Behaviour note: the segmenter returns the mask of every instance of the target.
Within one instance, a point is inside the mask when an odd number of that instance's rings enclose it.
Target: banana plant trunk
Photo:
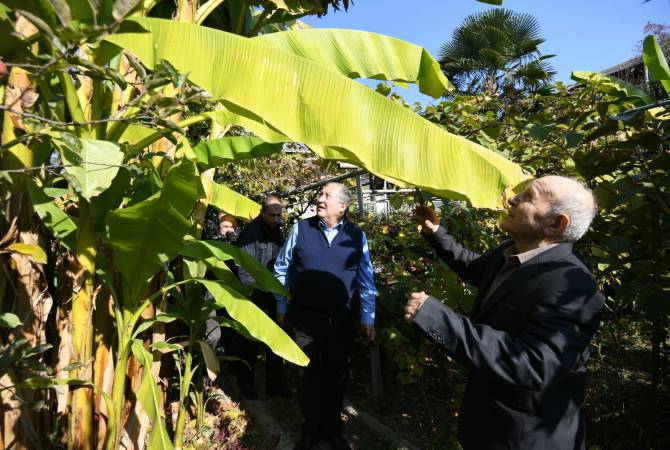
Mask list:
[[[96,235],[93,226],[90,210],[90,205],[87,200],[81,198],[79,208],[79,230],[76,253],[76,257],[82,270],[80,290],[74,294],[72,302],[72,363],[81,366],[71,372],[73,377],[89,382],[93,380],[93,307],[95,284]],[[87,387],[70,390],[70,411],[68,431],[68,449],[75,450],[88,450],[93,448],[93,390]]]

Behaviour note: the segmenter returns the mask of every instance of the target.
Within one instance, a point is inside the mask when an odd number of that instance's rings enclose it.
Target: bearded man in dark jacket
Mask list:
[[[237,241],[238,245],[270,270],[272,270],[276,257],[284,241],[281,231],[281,221],[283,207],[281,199],[275,195],[269,195],[263,201],[260,214],[242,230]],[[291,393],[283,384],[283,360],[272,352],[268,347],[257,341],[250,341],[240,336],[236,338],[234,353],[247,363],[241,362],[233,366],[237,377],[238,385],[246,398],[253,400],[257,399],[258,395],[254,386],[255,363],[260,346],[266,346],[266,391],[268,395],[290,397]],[[252,301],[272,318],[276,318],[276,302],[273,294],[254,289],[250,297]],[[241,283],[248,285],[256,281],[243,267],[238,267],[238,275]]]

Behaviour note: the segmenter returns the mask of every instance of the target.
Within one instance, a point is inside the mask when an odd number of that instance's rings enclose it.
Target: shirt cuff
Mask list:
[[[361,311],[361,325],[374,325],[375,319],[375,312]]]
[[[277,294],[276,298],[277,310],[277,314],[280,315],[286,315],[288,307],[288,305],[287,298],[283,296],[278,296]]]

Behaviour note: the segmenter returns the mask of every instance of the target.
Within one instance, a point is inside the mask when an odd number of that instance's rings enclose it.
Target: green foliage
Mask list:
[[[643,59],[648,73],[649,81],[660,81],[662,84],[667,94],[670,95],[670,69],[661,49],[654,35],[650,35],[645,38],[643,45]]]
[[[142,380],[136,392],[137,398],[140,403],[152,421],[152,427],[149,435],[147,444],[149,449],[172,449],[173,447],[168,436],[163,420],[161,418],[161,393],[152,373],[152,366],[153,360],[152,355],[143,345],[142,340],[133,340],[132,347],[132,351],[134,355],[144,368]]]
[[[108,213],[107,222],[108,230],[107,239],[114,252],[115,264],[125,279],[125,299],[132,304],[139,299],[149,280],[162,266],[177,255],[182,246],[183,238],[190,230],[191,224],[188,219],[197,199],[203,196],[203,192],[194,162],[184,161],[171,168],[160,192],[148,199],[133,206]]]
[[[429,246],[420,235],[417,224],[411,220],[407,212],[401,211],[384,216],[351,216],[353,220],[366,231],[374,266],[376,270],[375,279],[379,292],[378,306],[379,338],[385,354],[392,361],[398,382],[404,384],[417,381],[423,373],[425,365],[435,360],[436,354],[444,358],[442,351],[435,345],[426,342],[424,337],[413,327],[404,322],[400,313],[410,292],[426,291],[463,314],[468,312],[474,299],[475,290],[457,277],[442,263],[433,256]],[[450,202],[441,206],[441,222],[455,236],[471,248],[481,251],[492,247],[496,237],[494,213],[486,210],[477,210],[462,202]],[[406,204],[413,205],[415,197],[407,197]]]
[[[16,314],[10,313],[0,313],[0,328],[14,328],[22,324],[21,320],[19,318]]]
[[[106,141],[79,139],[64,132],[59,141],[62,159],[66,166],[64,174],[70,184],[79,195],[89,201],[110,187],[118,172],[124,156],[117,144]]]
[[[225,138],[202,141],[192,149],[197,157],[198,166],[203,169],[213,167],[219,167],[229,162],[261,157],[278,153],[282,150],[284,143],[279,143],[273,144],[264,142],[261,138],[250,136],[230,136]]]

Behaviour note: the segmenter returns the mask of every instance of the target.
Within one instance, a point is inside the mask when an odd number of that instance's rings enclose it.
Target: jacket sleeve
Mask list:
[[[255,243],[251,240],[247,239],[243,240],[241,235],[238,241],[240,248],[255,258],[258,256],[255,253]],[[254,277],[245,270],[243,266],[240,265],[238,269],[238,276],[242,284],[246,285],[254,283],[255,281]]]
[[[603,298],[592,281],[585,285],[587,275],[577,269],[564,275],[574,281],[561,290],[556,289],[539,298],[522,332],[515,336],[485,324],[474,323],[469,319],[456,313],[433,297],[428,298],[414,318],[414,323],[445,348],[453,358],[470,369],[504,383],[518,387],[535,390],[544,389],[554,381],[583,363],[584,353],[597,327],[604,305]],[[500,309],[506,305],[498,305]]]
[[[443,226],[439,226],[436,232],[430,235],[422,234],[435,251],[438,257],[443,261],[456,273],[467,282],[479,287],[484,269],[489,259],[489,255],[481,255],[468,249],[459,243],[449,234]]]

